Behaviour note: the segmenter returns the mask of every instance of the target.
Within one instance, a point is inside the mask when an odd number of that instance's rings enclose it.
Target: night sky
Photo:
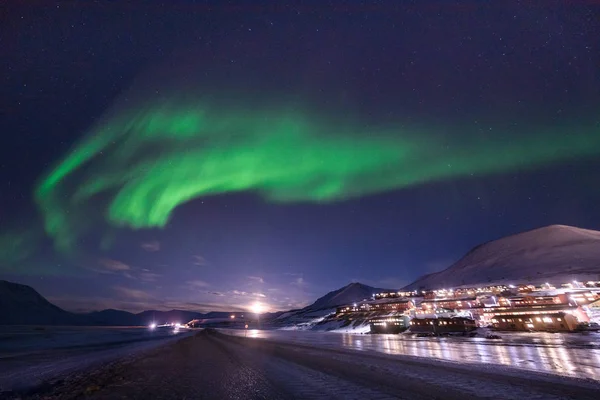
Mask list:
[[[0,19],[0,278],[31,285],[58,305],[77,312],[114,307],[134,311],[148,309],[235,310],[259,302],[272,311],[302,306],[352,281],[397,289],[422,275],[445,268],[477,244],[528,229],[556,223],[600,230],[600,69],[600,5],[594,1],[320,1],[308,2],[144,1],[28,2],[28,6],[3,6]]]

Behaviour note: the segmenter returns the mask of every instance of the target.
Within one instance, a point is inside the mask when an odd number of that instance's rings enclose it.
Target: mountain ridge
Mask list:
[[[483,243],[472,248],[459,260],[444,270],[424,275],[405,287],[406,290],[423,289],[433,289],[471,285],[502,283],[506,284],[511,282],[540,284],[549,280],[556,284],[574,280],[600,279],[600,232],[592,230],[557,224],[529,230]]]
[[[348,304],[372,297],[373,293],[378,293],[384,291],[388,291],[388,289],[376,288],[357,282],[353,282],[339,289],[330,292],[319,298],[313,303],[304,309],[316,310],[330,308]]]
[[[84,313],[76,313],[64,310],[50,302],[30,286],[0,279],[0,325],[73,325],[90,326],[94,325],[103,326],[111,325],[116,326],[144,326],[156,320],[160,323],[173,322],[186,322],[190,320],[215,315],[215,312],[204,313],[182,310],[174,310],[166,311],[148,310],[138,313],[133,313],[121,310],[108,309]]]
[[[179,322],[181,323],[196,319],[227,318],[231,312],[212,311],[207,313],[182,310],[159,311],[153,310],[148,310],[137,313],[113,309],[108,309],[86,313],[75,313],[64,310],[50,302],[30,286],[11,282],[0,279],[0,325],[70,325],[93,326],[145,326],[153,322],[162,323]],[[339,289],[330,292],[318,299],[312,304],[299,311],[307,312],[328,309],[369,298],[375,293],[386,289],[376,288],[356,282],[353,282]],[[273,313],[265,313],[265,319],[269,316],[278,316],[285,312],[277,312]]]

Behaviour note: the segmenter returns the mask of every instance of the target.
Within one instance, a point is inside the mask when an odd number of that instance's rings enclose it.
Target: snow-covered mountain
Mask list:
[[[356,282],[345,286],[337,290],[330,292],[318,299],[312,304],[302,309],[281,313],[267,322],[269,326],[275,328],[299,330],[323,330],[352,329],[349,325],[353,322],[342,318],[338,319],[334,317],[336,307],[349,304],[371,298],[374,293],[389,291],[386,289],[376,288]],[[359,323],[363,326],[366,321],[353,321]]]
[[[600,232],[562,225],[552,225],[499,239],[475,247],[460,260],[443,271],[426,275],[409,285],[404,289],[417,289],[422,288],[431,289],[483,284],[500,283],[506,284],[515,283],[530,283],[537,284],[547,282],[558,284],[573,281],[600,280]]]
[[[317,310],[330,308],[334,308],[338,306],[350,304],[365,299],[370,299],[374,293],[378,293],[384,291],[389,291],[386,289],[376,288],[356,282],[354,282],[337,290],[330,292],[318,299],[311,305],[305,308],[312,310]]]

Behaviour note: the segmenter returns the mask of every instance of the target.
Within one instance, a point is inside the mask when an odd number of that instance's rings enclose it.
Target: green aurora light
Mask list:
[[[332,202],[433,181],[506,172],[517,169],[532,168],[563,160],[594,155],[600,151],[600,129],[595,125],[568,131],[557,129],[523,133],[513,132],[502,140],[497,135],[490,139],[466,132],[450,143],[432,130],[397,128],[372,129],[356,123],[342,122],[307,113],[265,109],[243,110],[223,109],[192,101],[182,102],[161,102],[129,112],[113,112],[96,125],[53,170],[40,181],[34,194],[44,218],[45,228],[60,249],[69,250],[78,236],[85,231],[86,213],[99,212],[91,203],[96,198],[109,199],[102,209],[109,225],[135,228],[164,227],[176,207],[192,199],[209,195],[253,190],[270,202]]]

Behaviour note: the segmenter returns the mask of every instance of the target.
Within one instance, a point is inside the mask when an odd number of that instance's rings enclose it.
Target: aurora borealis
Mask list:
[[[322,116],[315,117],[296,112],[254,110],[239,107],[237,111],[227,111],[198,102],[184,104],[171,100],[107,118],[99,122],[38,186],[36,196],[44,215],[46,230],[64,249],[75,240],[81,216],[89,212],[89,202],[97,195],[108,192],[109,200],[103,213],[110,224],[135,228],[164,227],[175,207],[195,198],[242,191],[257,191],[269,202],[333,202],[438,180],[484,175],[542,166],[573,158],[591,156],[600,152],[600,128],[596,126],[549,128],[525,135],[518,132],[514,140],[502,139],[480,141],[474,136],[462,135],[460,146],[446,146],[435,134],[435,128],[425,131],[406,131],[401,128],[361,127]]]
[[[0,278],[30,284],[65,308],[151,308],[224,309],[259,300],[272,309],[299,307],[354,280],[382,288],[399,288],[420,276],[447,267],[475,245],[521,231],[555,223],[600,230],[598,177],[600,166],[600,52],[597,47],[600,28],[590,5],[510,5],[499,2],[414,2],[391,5],[361,1],[275,7],[259,0],[234,6],[215,1],[166,3],[150,0],[135,12],[119,2],[65,3],[8,7],[7,24],[2,24],[0,121],[3,131],[0,157]]]

